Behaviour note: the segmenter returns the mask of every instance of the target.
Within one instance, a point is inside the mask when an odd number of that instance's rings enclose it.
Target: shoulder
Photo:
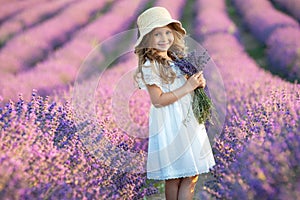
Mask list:
[[[149,59],[146,59],[145,64],[144,62],[143,66],[148,67],[152,65],[153,65],[153,61],[152,63]]]
[[[148,59],[147,58],[145,62],[142,66],[142,71],[147,70],[153,71],[157,72],[159,67],[158,63],[156,61],[152,61]]]
[[[147,76],[155,77],[154,76],[160,77],[160,72],[158,63],[156,61],[152,61],[148,59],[147,59],[143,65],[141,69],[142,72],[144,77]]]
[[[151,60],[147,58],[144,64],[143,63],[143,67],[157,67],[158,63],[155,61],[151,61]]]

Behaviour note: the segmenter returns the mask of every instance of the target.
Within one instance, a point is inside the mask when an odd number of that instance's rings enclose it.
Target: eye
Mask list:
[[[157,37],[161,34],[159,32],[155,32],[153,35],[156,37]]]
[[[170,31],[166,31],[166,33],[167,35],[173,33]]]

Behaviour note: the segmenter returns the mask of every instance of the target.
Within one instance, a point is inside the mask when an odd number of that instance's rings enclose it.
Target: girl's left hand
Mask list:
[[[198,73],[200,72],[198,72],[196,75],[197,79],[199,83],[199,88],[205,88],[206,84],[206,80],[203,75],[203,72]]]
[[[198,86],[201,88],[205,88],[206,84],[206,80],[203,76],[203,74],[201,74],[199,78],[200,85]]]

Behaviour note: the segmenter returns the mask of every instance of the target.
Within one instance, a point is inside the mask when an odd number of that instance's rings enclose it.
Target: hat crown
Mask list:
[[[147,10],[138,17],[137,24],[140,29],[149,27],[156,22],[162,19],[167,19],[171,20],[172,18],[170,14],[167,9],[166,9],[162,7],[154,7],[152,8]]]
[[[146,35],[156,28],[165,26],[172,23],[174,24],[174,29],[184,35],[187,34],[185,30],[182,26],[181,22],[172,18],[169,12],[166,8],[162,7],[152,7],[145,11],[139,16],[137,20],[138,32],[138,39],[135,45],[136,48],[139,44],[140,44],[144,37]]]

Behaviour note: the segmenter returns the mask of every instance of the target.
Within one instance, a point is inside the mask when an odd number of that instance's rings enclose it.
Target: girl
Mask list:
[[[199,87],[205,87],[205,80],[202,73],[198,73],[186,79],[172,61],[177,57],[182,57],[185,52],[184,36],[187,34],[179,21],[173,19],[165,8],[161,7],[153,7],[142,13],[138,18],[137,22],[139,35],[135,47],[135,53],[138,57],[138,67],[135,78],[140,88],[147,89],[152,103],[149,116],[149,140],[147,164],[147,179],[165,180],[165,191],[166,199],[175,200],[185,200],[192,199],[194,194],[194,190],[199,174],[209,171],[210,168],[215,165],[215,162],[204,124],[199,124],[193,114],[191,103],[193,90]]]

